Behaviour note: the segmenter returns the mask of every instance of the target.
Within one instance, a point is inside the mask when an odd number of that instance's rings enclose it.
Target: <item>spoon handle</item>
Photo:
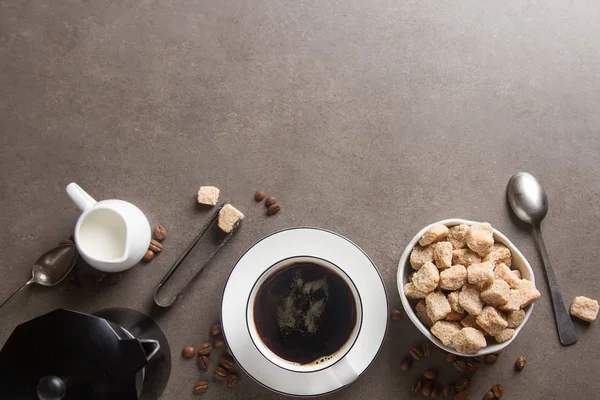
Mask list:
[[[20,288],[16,291],[6,300],[0,305],[0,311],[15,297],[30,284],[33,283],[33,280],[31,280],[26,283]]]
[[[559,337],[560,342],[564,346],[572,345],[577,342],[578,338],[572,321],[566,308],[553,270],[550,261],[542,236],[540,224],[536,224],[534,227],[534,235],[537,241],[539,249],[543,259],[543,263],[548,281]]]

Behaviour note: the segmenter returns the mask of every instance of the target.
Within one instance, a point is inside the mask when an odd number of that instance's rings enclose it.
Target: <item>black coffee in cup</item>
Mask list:
[[[311,262],[295,262],[276,271],[263,282],[257,293],[254,304],[254,321],[259,335],[264,344],[276,355],[288,361],[300,364],[317,363],[332,355],[348,341],[357,322],[356,301],[350,288],[341,276],[330,268]]]

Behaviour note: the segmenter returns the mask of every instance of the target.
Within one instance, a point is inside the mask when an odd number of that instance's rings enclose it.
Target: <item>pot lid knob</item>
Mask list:
[[[66,386],[64,382],[59,377],[53,376],[46,376],[40,380],[37,389],[37,393],[39,400],[61,400],[65,396],[66,390]]]

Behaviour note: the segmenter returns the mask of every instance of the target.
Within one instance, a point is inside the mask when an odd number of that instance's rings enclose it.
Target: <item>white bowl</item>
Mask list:
[[[405,284],[409,282],[408,277],[410,273],[414,271],[410,265],[409,261],[410,253],[423,235],[432,225],[438,224],[443,224],[449,227],[461,224],[466,224],[471,225],[477,222],[460,219],[447,219],[435,223],[425,227],[413,237],[405,249],[399,261],[397,276],[397,285],[402,304],[406,313],[415,326],[430,340],[438,347],[448,352],[458,355],[471,357],[488,354],[500,351],[509,345],[517,336],[530,317],[533,309],[533,303],[525,308],[525,320],[515,329],[515,333],[511,339],[506,342],[488,345],[475,354],[466,354],[458,352],[451,346],[446,346],[429,331],[431,330],[419,320],[415,312],[413,304],[416,304],[417,300],[410,300],[405,296],[403,288]],[[493,232],[494,241],[505,245],[512,252],[512,269],[518,269],[521,273],[522,277],[529,280],[535,284],[533,271],[529,263],[522,254],[505,235],[493,228]]]

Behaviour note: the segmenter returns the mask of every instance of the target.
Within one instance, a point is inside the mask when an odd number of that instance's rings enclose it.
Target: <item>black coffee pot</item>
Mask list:
[[[97,314],[105,317],[95,316],[62,309],[58,309],[17,326],[0,352],[0,399],[55,400],[156,399],[166,384],[170,370],[170,352],[162,331],[156,338],[139,339],[128,329],[107,319],[111,316],[122,321],[143,321],[134,326],[158,327],[153,321],[144,315],[133,310],[123,309],[109,309]],[[150,392],[145,386],[156,386],[157,381],[161,382],[162,388]],[[155,358],[155,365],[150,365]]]

